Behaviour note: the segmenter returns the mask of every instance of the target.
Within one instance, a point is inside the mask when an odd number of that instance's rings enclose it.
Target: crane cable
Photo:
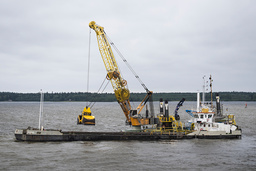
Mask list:
[[[146,91],[148,93],[149,91],[147,87],[146,86],[139,77],[136,73],[131,66],[124,57],[114,44],[104,30],[104,33],[109,41],[110,43],[114,48],[118,54],[122,59],[130,70],[140,83]]]
[[[91,39],[91,28],[89,31],[89,43],[88,58],[88,65],[87,80],[87,96],[89,93],[89,79],[90,63],[90,55]],[[92,108],[95,104],[97,102],[90,102],[89,104],[89,98],[87,101],[87,107],[90,107],[92,110]],[[104,77],[104,79],[100,87],[95,95],[99,93],[106,80],[106,77]],[[101,92],[102,93],[106,88],[109,82],[107,82],[107,83]],[[92,99],[96,97],[94,96],[93,96]]]
[[[114,48],[118,54],[122,59],[123,61],[127,66],[133,74],[135,77],[140,83],[146,91],[147,93],[151,93],[150,92],[146,86],[142,81],[137,74],[133,69],[131,66],[121,53],[117,48],[113,42],[111,40],[108,35],[107,35],[105,31],[104,32],[104,33],[109,41],[110,43]],[[149,98],[150,112],[152,116],[154,112],[154,110],[153,99],[152,94]]]
[[[89,92],[89,78],[90,64],[90,52],[91,38],[91,29],[89,29],[89,43],[88,58],[88,64],[87,79],[87,96]],[[89,102],[87,99],[87,107]]]
[[[100,87],[93,97],[92,96],[92,100],[94,98],[96,94],[99,94],[100,90],[104,84],[107,79],[106,78],[105,76],[104,79]],[[89,107],[92,109],[96,102],[97,101],[93,102],[90,102],[89,106],[87,107]],[[108,81],[101,92],[102,94],[103,92],[106,88],[110,81]],[[90,107],[90,106],[91,106],[92,107]]]

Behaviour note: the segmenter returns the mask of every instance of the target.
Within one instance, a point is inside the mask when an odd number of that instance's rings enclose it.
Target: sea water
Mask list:
[[[15,140],[14,132],[16,128],[24,129],[29,126],[38,127],[39,107],[39,102],[0,102],[0,170],[229,170],[233,169],[238,170],[256,170],[256,102],[247,102],[247,108],[245,108],[245,102],[223,102],[224,113],[235,114],[237,124],[242,127],[243,134],[241,139],[229,140],[206,140],[202,139],[182,140],[154,141],[91,141],[61,142],[20,142]],[[120,107],[117,102],[96,103],[91,110],[96,119],[96,126],[91,126],[77,125],[77,117],[88,103],[86,102],[44,102],[43,122],[44,128],[60,129],[67,131],[120,131],[128,128],[125,124],[125,117]],[[184,110],[195,108],[197,102],[185,102],[179,111],[182,123],[191,118]],[[170,108],[170,114],[173,114],[176,106],[178,102],[169,102]],[[154,102],[154,109],[157,114],[159,110],[158,102]],[[133,109],[137,107],[139,103],[132,102]]]

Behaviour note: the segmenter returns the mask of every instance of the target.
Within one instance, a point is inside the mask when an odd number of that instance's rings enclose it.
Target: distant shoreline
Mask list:
[[[45,92],[44,95],[44,101],[50,101],[54,102],[54,101],[58,102],[63,101],[88,101],[107,102],[111,102],[116,101],[116,99],[114,93],[105,93],[99,94],[95,93],[75,92],[69,92],[53,93]],[[157,101],[161,98],[163,98],[163,100],[174,101],[178,101],[184,98],[188,101],[196,101],[197,97],[195,96],[197,96],[196,92],[188,92],[184,93],[180,92],[174,92],[170,93],[154,93],[153,96],[153,101]],[[4,92],[0,92],[0,101],[39,101],[40,99],[40,93],[24,93]],[[256,92],[218,92],[220,96],[221,101],[256,101]],[[131,93],[130,97],[130,101],[141,101],[145,97],[146,93]],[[206,93],[205,96],[206,101],[210,101],[210,93]],[[213,100],[215,100],[215,93],[217,92],[213,92]]]

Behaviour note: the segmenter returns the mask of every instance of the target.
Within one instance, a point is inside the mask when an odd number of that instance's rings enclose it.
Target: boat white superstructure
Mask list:
[[[187,135],[218,135],[233,134],[237,134],[241,135],[241,130],[236,124],[235,120],[235,116],[232,114],[223,114],[223,110],[220,104],[220,98],[218,93],[216,93],[216,107],[214,107],[212,103],[212,98],[210,103],[206,103],[205,100],[205,89],[206,85],[203,86],[204,90],[202,96],[203,102],[200,101],[200,94],[198,91],[197,96],[197,109],[195,110],[186,110],[186,111],[192,118],[193,119],[189,120],[187,126],[189,126],[191,130],[193,132]],[[210,75],[210,82],[212,82],[211,77]],[[212,96],[212,88],[211,90],[211,98]]]

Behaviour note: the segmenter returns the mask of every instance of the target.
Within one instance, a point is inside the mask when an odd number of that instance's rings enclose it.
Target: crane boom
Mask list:
[[[149,123],[149,118],[145,118],[141,117],[140,113],[148,101],[152,96],[153,92],[148,90],[147,88],[142,82],[129,65],[128,65],[131,70],[135,75],[135,76],[140,82],[145,89],[147,93],[145,97],[139,105],[136,110],[132,110],[131,107],[129,97],[130,99],[130,93],[127,87],[127,81],[122,78],[116,61],[110,45],[103,27],[96,24],[95,21],[91,21],[88,26],[96,32],[99,50],[105,66],[107,73],[107,74],[106,78],[111,81],[112,86],[114,90],[115,96],[125,115],[128,123],[129,123],[134,126],[138,126],[145,125]],[[151,103],[151,111],[153,111],[153,108]],[[124,59],[123,57],[124,62],[128,62]],[[152,116],[153,118],[153,112],[151,112],[152,114],[151,118]]]
[[[125,115],[128,122],[132,122],[131,121],[129,116],[131,107],[129,99],[130,95],[130,93],[127,87],[126,88],[127,82],[127,81],[122,78],[120,72],[110,45],[104,31],[104,27],[102,27],[96,24],[95,21],[91,21],[88,26],[96,32],[99,50],[107,72],[107,79],[110,80],[115,94],[115,96],[123,111]]]

